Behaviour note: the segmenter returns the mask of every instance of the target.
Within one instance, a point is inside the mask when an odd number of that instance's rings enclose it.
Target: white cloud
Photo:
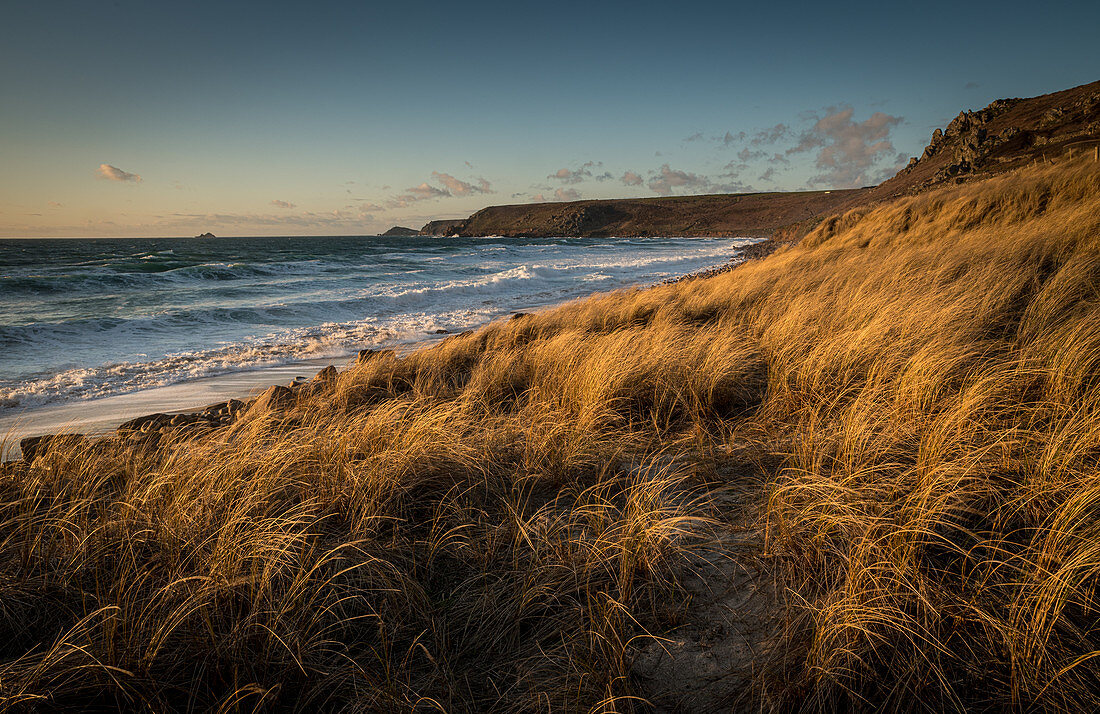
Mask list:
[[[567,184],[576,184],[593,177],[591,169],[602,167],[602,162],[588,161],[575,170],[571,170],[567,168],[562,168],[550,175],[546,178],[557,180]],[[605,172],[596,178],[596,180],[605,180],[611,176]]]
[[[627,170],[621,178],[622,184],[629,186],[635,186],[643,184],[643,177],[632,171]]]
[[[464,196],[474,194],[485,194],[492,193],[490,182],[483,178],[476,178],[477,183],[473,184],[459,179],[449,174],[433,171],[432,174],[433,179],[443,184],[450,193],[455,196]]]
[[[104,163],[99,166],[97,173],[101,178],[113,181],[124,182],[132,182],[136,183],[142,181],[142,176],[128,172],[114,166]]]
[[[809,179],[811,184],[827,184],[838,187],[852,187],[872,183],[875,177],[870,173],[879,159],[896,151],[889,138],[890,131],[904,120],[881,112],[876,112],[860,123],[853,120],[854,110],[849,106],[826,108],[827,115],[818,118],[812,127],[800,136],[798,144],[785,152],[789,154],[819,149],[814,164],[822,173]]]
[[[292,209],[296,207],[296,205],[289,202],[275,199],[277,200],[271,200],[270,205],[281,208]]]
[[[559,201],[573,201],[581,199],[581,194],[576,189],[570,188],[567,189],[559,188],[554,191],[555,199]]]

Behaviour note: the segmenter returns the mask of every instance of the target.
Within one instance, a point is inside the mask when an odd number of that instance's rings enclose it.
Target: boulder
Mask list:
[[[294,393],[290,388],[279,385],[273,385],[263,392],[251,405],[247,411],[247,416],[251,418],[264,415],[274,411],[280,411],[290,406],[294,401]]]
[[[338,375],[338,372],[335,366],[329,365],[316,374],[311,381],[313,383],[329,383],[335,381]]]
[[[20,440],[20,450],[24,461],[28,463],[34,461],[37,456],[45,454],[51,448],[56,447],[75,446],[87,441],[87,437],[82,434],[56,434],[52,435],[44,435],[24,438]]]
[[[358,365],[388,356],[392,356],[395,354],[393,350],[387,350],[365,349],[359,351],[357,356],[356,363]]]
[[[158,430],[169,425],[172,418],[166,414],[160,413],[141,416],[123,423],[116,429],[116,433],[122,434],[129,432]]]

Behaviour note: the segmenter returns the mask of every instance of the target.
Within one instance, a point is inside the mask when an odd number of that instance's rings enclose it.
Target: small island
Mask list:
[[[400,226],[395,226],[380,235],[384,237],[403,236],[401,237],[416,236],[420,234],[418,230]]]
[[[196,235],[195,238],[215,238],[217,237],[213,234],[209,232],[205,232],[201,234],[200,233],[197,237]]]

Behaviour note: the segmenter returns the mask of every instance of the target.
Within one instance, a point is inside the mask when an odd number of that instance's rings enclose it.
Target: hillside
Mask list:
[[[758,193],[601,200],[491,206],[480,210],[465,220],[433,221],[420,231],[428,235],[579,236],[767,236],[777,232],[784,237],[798,237],[827,215],[952,183],[992,176],[1037,161],[1053,158],[1073,149],[1088,151],[1100,137],[1100,81],[1067,90],[1026,99],[1000,99],[977,111],[963,111],[943,130],[936,130],[921,157],[916,157],[894,177],[873,188],[826,191]]]

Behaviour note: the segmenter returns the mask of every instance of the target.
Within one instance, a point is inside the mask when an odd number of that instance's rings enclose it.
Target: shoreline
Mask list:
[[[341,372],[353,366],[359,358],[355,353],[335,358],[321,358],[203,377],[148,389],[106,396],[91,400],[32,406],[10,415],[0,414],[0,462],[22,459],[21,442],[28,439],[74,434],[95,438],[110,435],[123,423],[156,415],[194,415],[234,400],[251,402],[273,386],[303,384],[318,372],[331,366]],[[733,269],[746,261],[761,257],[755,247],[770,242],[769,238],[758,238],[739,249],[723,263],[635,287],[647,288],[716,276]],[[401,356],[429,347],[459,333],[426,334],[417,339],[374,346],[359,353],[392,351]],[[574,300],[590,297],[602,291],[595,291],[585,295],[496,316],[493,320],[550,309]]]

